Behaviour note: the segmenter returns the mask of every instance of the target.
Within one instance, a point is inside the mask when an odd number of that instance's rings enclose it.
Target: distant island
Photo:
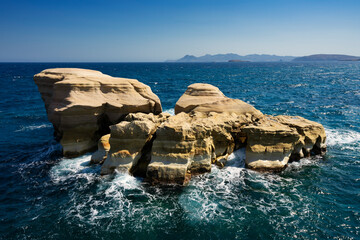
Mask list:
[[[230,62],[238,61],[236,62],[242,61],[249,62],[266,62],[291,61],[296,58],[292,56],[279,56],[275,55],[259,54],[254,54],[242,56],[237,54],[231,53],[227,53],[229,54],[217,54],[213,55],[207,54],[203,56],[197,57],[193,55],[186,55],[183,57],[177,60],[169,60],[165,62],[227,62],[232,61]]]
[[[239,60],[230,60],[227,62],[249,62],[251,61]]]
[[[332,54],[317,54],[313,55],[294,58],[293,61],[360,61],[360,57],[352,56],[348,55]]]
[[[302,61],[360,61],[360,57],[347,55],[335,54],[318,54],[306,56],[299,57],[289,56],[283,56],[263,54],[254,54],[246,55],[242,56],[237,54],[231,53],[225,54],[217,54],[213,55],[209,54],[197,57],[193,55],[187,55],[177,60],[168,60],[165,62],[279,62]]]

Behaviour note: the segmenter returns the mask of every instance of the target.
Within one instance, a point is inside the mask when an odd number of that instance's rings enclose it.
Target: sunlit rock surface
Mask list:
[[[150,87],[134,79],[118,78],[103,74],[98,71],[82,69],[68,68],[57,68],[55,69],[47,69],[34,76],[34,80],[38,87],[47,110],[48,118],[53,125],[55,130],[55,134],[63,147],[63,153],[65,156],[74,157],[95,148],[98,140],[101,136],[109,132],[109,125],[116,124],[129,113],[138,112],[159,114],[162,110],[159,98],[151,91]]]
[[[129,172],[139,175],[146,176],[147,165],[150,163],[150,153],[154,136],[157,126],[171,116],[167,113],[162,113],[158,115],[139,113],[133,114],[133,113],[126,116],[126,118],[121,122],[115,125],[110,126],[111,132],[111,136],[109,140],[111,148],[105,161],[101,169],[101,174],[108,174],[114,172],[114,170]]]
[[[326,137],[324,128],[321,124],[296,116],[275,116],[265,115],[252,106],[238,99],[227,98],[217,87],[208,84],[198,83],[190,85],[174,106],[176,115],[162,113],[160,101],[149,87],[133,79],[115,78],[96,71],[79,69],[48,69],[34,76],[47,110],[49,120],[53,123],[56,135],[60,140],[66,156],[74,156],[90,150],[98,143],[98,149],[92,156],[92,163],[101,163],[101,175],[110,174],[116,171],[127,172],[135,176],[140,176],[152,183],[165,183],[185,185],[194,175],[210,172],[214,163],[221,168],[226,165],[228,157],[238,149],[245,149],[245,167],[259,171],[282,171],[290,161],[296,161],[301,158],[324,153],[326,149],[325,141]]]
[[[98,148],[96,152],[91,156],[91,163],[94,164],[102,164],[107,157],[108,153],[110,149],[110,145],[109,141],[110,137],[110,134],[108,134],[101,137],[98,142]]]
[[[326,151],[326,147],[325,143],[326,137],[324,128],[321,124],[296,116],[265,116],[259,121],[255,122],[244,128],[242,130],[246,135],[247,139],[246,154],[246,163],[247,167],[257,170],[273,170],[278,171],[284,169],[289,161],[290,160],[298,160],[303,157],[312,155],[321,154]]]

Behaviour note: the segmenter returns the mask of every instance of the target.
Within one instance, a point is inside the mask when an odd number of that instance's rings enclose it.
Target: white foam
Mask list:
[[[43,128],[49,128],[53,126],[50,124],[42,124],[40,125],[36,125],[24,126],[17,130],[15,130],[15,132],[30,131]]]
[[[326,142],[328,146],[342,146],[352,144],[359,144],[360,142],[360,133],[355,131],[350,130],[334,129],[325,129],[327,137],[327,138]]]
[[[313,156],[310,158],[303,158],[298,161],[296,161],[289,163],[287,168],[284,171],[288,172],[294,170],[300,170],[307,166],[312,166],[316,165],[321,158],[321,156],[317,155],[318,156]]]
[[[172,115],[176,115],[175,114],[174,108],[170,108],[172,109],[167,109],[162,112],[168,113]]]
[[[293,84],[289,86],[292,88],[294,88],[307,86],[307,84],[302,83],[300,84]]]
[[[229,203],[240,197],[233,189],[243,185],[244,185],[244,175],[246,171],[245,166],[245,147],[232,153],[229,157],[225,167],[220,169],[213,165],[210,173],[201,176],[193,177],[188,188],[185,189],[179,200],[180,204],[188,214],[190,221],[205,221],[209,222],[216,218],[221,218],[225,213],[225,209],[234,209],[246,211],[245,206],[235,206]]]
[[[226,166],[231,167],[231,166],[236,167],[244,168],[245,167],[245,163],[246,153],[245,148],[240,148],[242,149],[239,149],[230,154],[227,161]]]
[[[114,194],[114,193],[118,193],[120,189],[125,190],[140,189],[140,185],[141,181],[127,173],[117,172],[116,173],[115,177],[112,181],[111,185],[105,192],[107,196],[115,195]]]
[[[54,183],[59,183],[67,180],[73,178],[85,178],[89,181],[93,180],[99,176],[100,169],[100,165],[91,166],[90,163],[91,155],[88,154],[77,158],[67,159],[69,158],[64,158],[56,165],[51,168],[50,173],[51,178]]]
[[[74,180],[77,186],[76,191],[72,191],[70,195],[70,207],[64,210],[65,216],[74,217],[81,221],[94,225],[98,225],[98,220],[106,218],[107,219],[114,217],[118,219],[127,219],[132,217],[136,214],[141,215],[135,218],[140,218],[147,209],[142,207],[137,206],[128,198],[139,196],[146,199],[152,199],[156,196],[150,197],[144,189],[141,179],[138,179],[126,173],[119,172],[105,177],[100,176],[101,165],[90,165],[91,155],[87,155],[72,159],[64,158],[50,170],[50,175],[54,184],[65,184],[69,180]],[[97,189],[89,195],[83,195],[84,190],[86,192],[94,187]],[[148,216],[150,221],[153,216]],[[142,227],[141,222],[138,227]]]

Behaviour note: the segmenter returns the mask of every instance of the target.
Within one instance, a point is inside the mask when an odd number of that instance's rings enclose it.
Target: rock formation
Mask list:
[[[253,123],[243,128],[242,130],[245,134],[247,138],[246,155],[246,163],[247,167],[257,170],[271,170],[278,171],[285,168],[289,160],[295,161],[305,156],[320,154],[324,153],[326,150],[325,140],[326,140],[325,130],[321,124],[296,116],[264,116],[261,120]]]
[[[243,126],[257,120],[263,114],[252,106],[240,100],[227,98],[218,88],[208,84],[191,84],[184,94],[178,101],[175,106],[175,111],[176,115],[171,117],[158,127],[152,149],[151,162],[148,167],[147,176],[151,181],[186,183],[191,175],[207,172],[211,171],[211,163],[215,163],[220,159],[228,156],[242,140],[240,138],[234,139],[238,130]]]
[[[111,127],[111,134],[110,143],[112,148],[108,158],[102,167],[102,174],[110,173],[115,169],[128,172],[145,177],[151,182],[186,184],[193,175],[209,172],[213,163],[221,167],[225,165],[228,157],[233,151],[246,146],[246,166],[251,169],[263,171],[279,171],[285,168],[289,161],[298,160],[302,157],[322,153],[327,149],[324,143],[326,138],[324,128],[319,124],[300,117],[264,115],[252,106],[240,100],[227,98],[219,89],[208,84],[192,84],[176,104],[176,116],[145,114],[129,114],[125,121]],[[142,166],[140,171],[133,170],[139,166]]]
[[[321,124],[296,116],[275,116],[265,115],[250,105],[240,100],[226,97],[218,88],[208,84],[191,84],[175,105],[175,116],[161,112],[161,106],[158,98],[149,87],[133,79],[115,78],[96,71],[77,69],[49,69],[35,75],[34,79],[45,103],[49,119],[53,123],[56,135],[60,140],[66,156],[75,156],[91,149],[98,143],[98,149],[91,158],[91,163],[102,163],[101,174],[110,174],[116,170],[142,177],[153,183],[174,183],[184,185],[190,180],[191,176],[211,171],[212,164],[223,167],[231,153],[241,148],[245,148],[246,155],[245,164],[248,168],[261,171],[279,171],[285,168],[289,161],[296,161],[303,157],[324,153],[326,149],[325,141],[326,137],[324,129]]]
[[[193,112],[189,114],[182,112],[170,118],[159,126],[156,132],[156,137],[153,143],[151,159],[147,172],[147,177],[153,182],[165,182],[172,183],[174,182],[184,184],[188,181],[191,175],[204,173],[205,172],[210,172],[212,163],[216,163],[220,159],[226,157],[232,153],[235,147],[242,140],[238,139],[234,139],[235,136],[234,132],[242,126],[253,121],[256,117],[253,115],[239,115],[232,113],[221,113],[211,112],[207,113],[201,112]]]
[[[34,80],[38,87],[45,105],[49,120],[53,124],[55,131],[55,135],[60,141],[65,156],[74,157],[95,148],[98,140],[101,136],[109,132],[109,125],[116,124],[129,113],[139,112],[159,114],[162,110],[159,98],[151,91],[150,87],[134,79],[118,78],[103,74],[99,71],[69,68],[59,68],[57,69],[47,69],[34,76]]]
[[[110,134],[108,134],[101,137],[98,142],[98,148],[96,152],[92,155],[91,159],[91,163],[94,164],[102,164],[105,160],[107,158],[110,147],[109,138],[110,140]]]
[[[155,131],[160,124],[170,117],[170,114],[166,113],[162,113],[158,115],[139,113],[134,114],[132,113],[125,117],[125,120],[115,125],[110,126],[111,134],[109,141],[111,148],[101,170],[101,174],[108,174],[114,172],[114,170],[130,172],[140,176],[146,176],[147,165],[150,163],[150,153]]]

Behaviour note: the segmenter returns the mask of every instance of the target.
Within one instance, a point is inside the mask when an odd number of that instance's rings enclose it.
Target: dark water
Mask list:
[[[140,63],[135,64],[95,63],[68,63],[0,64],[0,239],[7,239],[241,239],[360,239],[360,63],[234,63],[214,64]],[[70,160],[62,157],[60,146],[53,141],[51,125],[47,119],[43,103],[32,79],[33,74],[50,67],[75,67],[95,69],[114,76],[135,78],[149,85],[160,98],[164,109],[171,112],[177,100],[191,83],[204,82],[217,86],[229,97],[241,99],[253,105],[264,113],[298,115],[321,123],[325,126],[328,137],[328,152],[324,158],[305,159],[292,165],[281,174],[262,174],[244,169],[242,159],[244,154],[240,152],[230,161],[229,166],[221,170],[214,167],[211,173],[193,178],[189,186],[184,188],[149,186],[130,176],[118,174],[112,177],[99,178],[99,167],[89,166],[89,155]]]

